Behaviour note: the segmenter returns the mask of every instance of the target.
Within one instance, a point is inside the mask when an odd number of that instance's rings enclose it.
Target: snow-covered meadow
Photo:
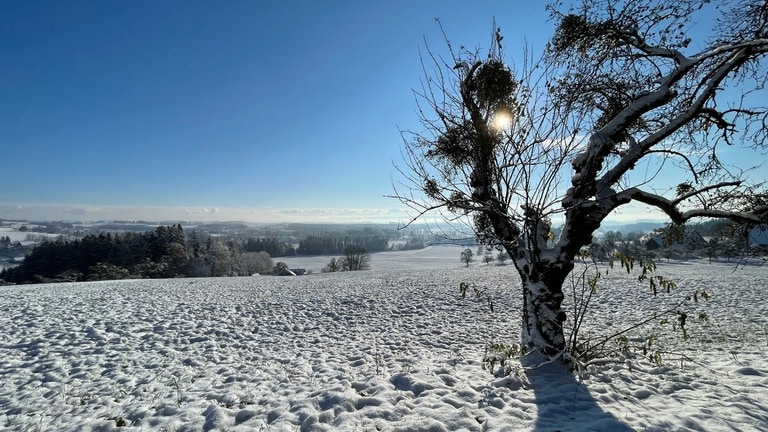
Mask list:
[[[767,267],[747,266],[734,270],[732,264],[681,263],[661,264],[659,271],[678,281],[678,293],[653,299],[645,287],[614,271],[594,304],[592,333],[603,332],[633,320],[657,303],[667,302],[693,288],[705,288],[712,298],[701,306],[711,318],[702,325],[689,324],[691,341],[670,337],[666,346],[675,352],[685,348],[686,360],[669,353],[660,367],[644,360],[609,362],[593,368],[582,378],[550,374],[547,369],[519,370],[505,378],[495,377],[480,367],[487,342],[515,341],[519,332],[519,295],[512,267],[477,263],[466,269],[459,261],[460,248],[446,246],[408,252],[374,254],[370,272],[319,274],[319,269],[328,259],[285,261],[292,267],[312,268],[316,273],[308,276],[121,281],[0,287],[0,429],[12,431],[87,431],[91,430],[184,431],[460,431],[500,430],[511,431],[625,431],[768,431],[768,318],[765,298],[768,275]],[[483,300],[460,298],[458,286],[463,280],[485,290],[494,298],[495,314],[491,314]]]

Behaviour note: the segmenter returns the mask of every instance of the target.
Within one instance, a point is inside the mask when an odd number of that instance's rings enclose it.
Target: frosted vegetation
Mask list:
[[[629,430],[665,431],[670,430],[760,431],[768,421],[768,322],[764,308],[765,268],[702,261],[661,263],[658,272],[674,277],[679,287],[670,294],[649,295],[648,286],[621,272],[612,272],[602,280],[591,309],[584,335],[602,335],[631,324],[692,290],[706,287],[712,298],[696,306],[709,316],[709,322],[690,321],[687,342],[669,326],[656,322],[627,334],[629,344],[640,344],[655,333],[664,359],[658,365],[637,351],[616,354],[591,366],[582,376],[550,372],[546,367],[528,371],[512,360],[505,376],[490,373],[483,362],[491,343],[519,340],[520,322],[516,314],[522,303],[508,265],[464,264],[458,260],[462,248],[443,246],[418,251],[372,254],[372,271],[316,274],[294,278],[261,277],[110,281],[0,287],[0,429],[14,431],[162,430],[167,431],[332,431]],[[495,303],[491,314],[485,298],[460,297],[461,281],[483,290]],[[307,260],[287,264],[313,266]],[[318,267],[328,261],[317,257]]]

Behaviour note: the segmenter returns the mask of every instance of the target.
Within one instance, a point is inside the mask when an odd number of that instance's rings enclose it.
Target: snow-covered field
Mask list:
[[[11,242],[23,242],[27,240],[27,238],[31,236],[36,237],[46,237],[52,239],[54,239],[60,235],[54,234],[38,232],[34,231],[19,231],[18,228],[12,227],[0,227],[0,237],[8,237]],[[34,229],[34,226],[31,228]]]
[[[478,264],[465,269],[458,259],[460,248],[434,247],[423,251],[373,255],[371,271],[286,278],[270,277],[124,281],[0,287],[0,431],[48,431],[131,430],[142,431],[460,431],[500,430],[511,431],[749,431],[768,430],[768,320],[765,300],[768,268],[696,263],[662,264],[659,270],[678,281],[678,296],[690,288],[706,288],[713,298],[703,306],[711,321],[699,326],[689,325],[693,340],[670,339],[670,349],[684,349],[689,359],[681,361],[671,353],[660,367],[641,360],[603,364],[582,378],[550,374],[546,368],[518,372],[506,378],[497,378],[480,368],[485,346],[490,341],[515,341],[519,332],[519,295],[512,267]],[[647,289],[613,272],[594,307],[595,333],[620,325],[650,307]],[[496,313],[491,315],[484,301],[459,297],[458,283],[468,281],[493,295]],[[672,300],[663,295],[655,301]]]
[[[460,254],[467,246],[441,245],[415,250],[392,252],[380,252],[371,254],[371,270],[378,271],[408,271],[420,269],[425,270],[438,270],[465,267],[460,261]],[[332,258],[341,258],[337,256],[309,256],[307,257],[282,257],[273,259],[277,261],[283,261],[291,268],[302,268],[318,274]],[[477,264],[480,265],[480,258],[476,257]],[[476,252],[476,248],[472,247],[471,251]]]

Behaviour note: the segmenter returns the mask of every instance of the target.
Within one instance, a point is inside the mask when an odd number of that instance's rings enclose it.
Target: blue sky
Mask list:
[[[439,17],[453,44],[488,47],[494,16],[505,37],[506,52],[512,61],[527,43],[535,53],[541,51],[553,29],[541,2],[424,0],[360,1],[79,1],[8,0],[0,2],[0,161],[0,218],[87,220],[241,220],[257,222],[306,221],[331,222],[395,222],[407,219],[399,202],[383,196],[392,193],[391,179],[403,145],[398,130],[418,128],[412,89],[418,88],[422,73],[419,55],[425,40],[440,51],[445,47],[435,17]],[[623,213],[625,220],[639,217],[628,210]]]
[[[4,163],[0,175],[0,219],[38,215],[48,219],[205,219],[265,221],[296,220],[402,220],[400,203],[382,196],[392,193],[393,162],[400,158],[401,141],[398,130],[417,125],[412,89],[418,87],[421,74],[419,51],[425,40],[442,49],[442,40],[434,18],[439,16],[452,41],[473,46],[489,43],[494,15],[510,44],[532,43],[542,49],[549,33],[543,4],[537,2],[395,1],[380,2],[346,1],[48,1],[8,0],[0,3],[0,153]]]

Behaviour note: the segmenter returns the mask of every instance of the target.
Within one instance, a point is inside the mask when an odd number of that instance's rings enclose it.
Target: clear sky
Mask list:
[[[541,1],[390,0],[386,1],[276,1],[234,0],[221,2],[192,0],[82,1],[3,0],[0,7],[0,218],[87,220],[241,220],[259,222],[304,221],[401,221],[405,219],[400,202],[383,196],[392,193],[391,179],[403,145],[398,130],[418,127],[413,93],[422,76],[419,52],[426,42],[442,50],[443,40],[434,18],[439,17],[453,44],[488,47],[494,16],[502,31],[508,56],[528,45],[540,52],[553,30]]]
[[[48,219],[205,219],[266,221],[297,220],[403,220],[400,203],[382,196],[392,193],[393,161],[400,159],[401,140],[398,130],[417,125],[412,88],[417,88],[422,74],[418,50],[427,42],[442,48],[442,39],[434,17],[439,17],[455,44],[488,46],[494,15],[509,44],[531,43],[542,49],[549,33],[543,3],[508,1],[244,1],[60,1],[7,0],[0,2],[0,218],[37,217]]]

